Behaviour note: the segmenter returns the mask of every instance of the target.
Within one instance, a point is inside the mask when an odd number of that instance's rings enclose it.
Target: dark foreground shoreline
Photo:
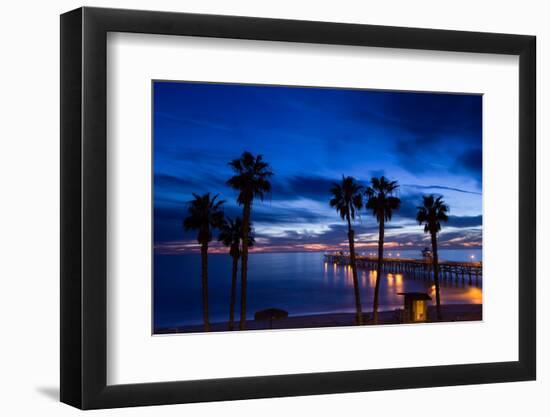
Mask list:
[[[254,320],[247,320],[247,330],[284,329],[295,329],[350,326],[355,326],[355,313],[327,313],[321,314],[298,316],[291,316],[287,318],[278,320],[273,320],[271,323],[267,320],[258,321]],[[482,320],[482,304],[450,304],[441,306],[442,312],[442,322],[473,321],[478,321]],[[191,333],[204,332],[204,325],[188,325],[175,327],[156,329],[155,334]],[[402,310],[398,309],[393,311],[389,311],[379,312],[379,325],[401,324],[401,314]],[[211,332],[220,332],[229,331],[227,322],[210,323]],[[436,322],[436,311],[435,306],[428,306],[428,322]],[[371,316],[370,312],[364,314],[366,325],[372,325]],[[235,324],[236,331],[238,329],[238,320]]]

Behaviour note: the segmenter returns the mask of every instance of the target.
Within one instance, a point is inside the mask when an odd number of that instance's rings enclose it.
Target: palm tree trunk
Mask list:
[[[374,324],[378,324],[378,318],[379,296],[379,289],[381,280],[383,263],[383,254],[384,234],[384,230],[385,226],[384,223],[384,219],[381,219],[379,225],[379,237],[378,248],[377,271],[375,289],[374,293],[373,310],[373,320]]]
[[[248,241],[250,217],[250,209],[251,211],[250,203],[245,203],[243,209],[242,238],[241,272],[241,301],[240,324],[240,330],[246,330],[246,311],[247,279],[248,251]]]
[[[204,327],[204,331],[209,332],[210,330],[209,317],[208,294],[208,263],[207,259],[208,247],[208,243],[203,243],[201,246],[201,269],[202,291],[203,313]]]
[[[436,299],[437,319],[440,320],[442,319],[441,311],[440,298],[439,271],[438,257],[437,246],[437,238],[435,233],[431,233],[431,238],[433,258],[433,263],[434,281],[436,289]]]
[[[237,273],[238,268],[238,264],[239,256],[233,256],[232,273],[231,295],[230,302],[229,326],[229,330],[234,330],[234,315],[236,300]]]
[[[354,232],[351,227],[351,224],[349,216],[347,217],[348,225],[348,235],[350,251],[350,260],[352,271],[354,290],[356,310],[356,321],[357,325],[363,325],[362,309],[360,297],[359,286],[357,275],[356,260],[355,256],[354,241]]]

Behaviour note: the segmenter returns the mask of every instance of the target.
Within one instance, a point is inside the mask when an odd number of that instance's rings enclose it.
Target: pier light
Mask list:
[[[470,257],[472,260],[475,259],[475,255],[472,254]]]
[[[395,275],[396,285],[402,285],[403,275],[401,274],[397,274]]]

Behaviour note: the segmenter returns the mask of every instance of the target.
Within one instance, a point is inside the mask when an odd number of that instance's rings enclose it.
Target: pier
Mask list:
[[[468,280],[471,285],[473,280],[477,283],[482,277],[482,262],[471,262],[439,261],[440,280],[461,280],[463,281]],[[433,278],[433,263],[431,259],[386,258],[383,258],[382,267],[383,272],[394,273],[407,273],[415,276],[419,275],[428,278]],[[378,258],[375,256],[361,256],[357,255],[356,260],[357,268],[362,269],[373,270],[377,269]],[[324,254],[324,261],[328,263],[340,265],[349,265],[349,255],[345,254]]]

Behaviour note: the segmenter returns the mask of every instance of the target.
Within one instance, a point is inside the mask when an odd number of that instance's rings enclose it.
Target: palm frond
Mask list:
[[[338,213],[343,220],[348,219],[353,220],[359,216],[359,212],[363,206],[363,194],[362,196],[363,187],[355,181],[353,177],[342,176],[342,181],[339,183],[334,183],[330,191],[332,197],[329,201],[330,207],[335,208]]]
[[[423,205],[417,207],[417,214],[416,219],[419,225],[424,225],[424,229],[425,233],[431,233],[436,234],[442,229],[441,222],[448,222],[448,214],[450,210],[449,206],[444,201],[442,196],[435,196],[432,194],[423,196]]]
[[[188,202],[187,210],[188,214],[183,221],[183,227],[185,231],[197,230],[197,241],[202,244],[212,241],[212,229],[218,229],[222,227],[224,218],[222,207],[225,201],[218,199],[218,195],[211,197],[210,193],[203,194],[202,196],[192,192],[194,199]]]
[[[253,156],[249,151],[244,151],[241,157],[230,162],[229,165],[236,174],[227,181],[227,185],[239,192],[237,200],[240,205],[251,203],[255,197],[263,201],[265,194],[271,192],[271,184],[269,180],[273,175],[270,166],[264,161],[262,155]]]
[[[385,221],[391,221],[393,214],[393,212],[399,209],[401,202],[399,198],[394,196],[393,193],[399,186],[397,181],[389,181],[384,176],[372,178],[370,186],[366,188],[365,192],[367,199],[366,208],[370,210],[379,223]]]

